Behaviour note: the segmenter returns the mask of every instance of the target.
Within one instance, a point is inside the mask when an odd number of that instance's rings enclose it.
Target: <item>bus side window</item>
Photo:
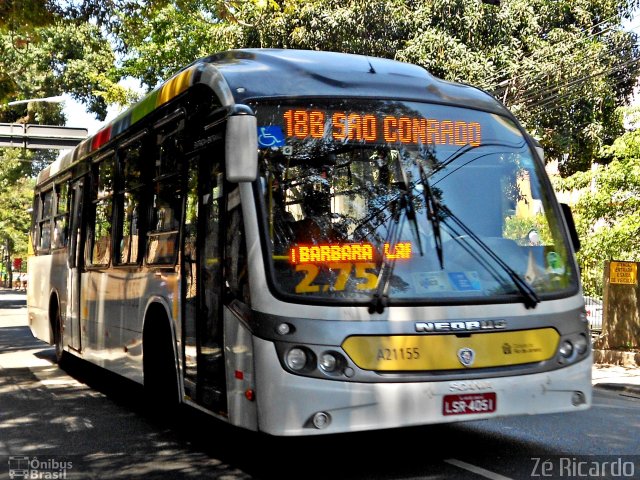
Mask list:
[[[53,201],[54,197],[53,193],[53,189],[52,189],[42,193],[40,216],[38,224],[38,236],[39,240],[38,249],[39,252],[44,252],[49,250],[51,246],[51,220],[53,213]]]
[[[150,264],[172,264],[176,262],[178,233],[182,212],[183,190],[181,183],[180,168],[180,160],[182,155],[181,146],[181,140],[182,136],[174,131],[171,135],[158,134],[159,147],[155,164],[156,168],[153,185],[153,199],[151,207],[151,222],[149,228],[146,261]]]
[[[90,233],[87,238],[90,248],[86,249],[89,253],[88,264],[96,266],[103,266],[108,265],[111,255],[112,223],[113,178],[113,156],[110,156],[99,163],[94,171],[94,186],[92,208],[93,206],[93,224]]]
[[[237,188],[229,194],[227,201],[227,221],[225,255],[225,264],[226,270],[225,279],[232,296],[250,305],[250,294],[249,289],[245,234],[244,227],[242,209],[240,203],[232,199],[240,196]]]
[[[118,250],[114,256],[114,260],[120,264],[134,264],[138,262],[139,256],[139,243],[141,212],[143,208],[143,197],[144,185],[142,171],[142,159],[143,141],[139,140],[123,148],[119,155],[119,166],[122,180],[115,202],[118,211],[117,224],[115,230],[116,240],[115,244]]]
[[[191,300],[196,297],[197,285],[198,280],[197,275],[198,271],[196,263],[198,258],[197,250],[198,207],[198,171],[196,167],[192,166],[188,178],[188,183],[186,201],[185,221],[184,230],[184,260],[186,291],[186,296],[187,300]],[[192,306],[188,304],[187,308]]]
[[[69,199],[68,194],[68,183],[61,183],[56,188],[56,210],[54,220],[54,227],[52,241],[52,248],[61,248],[66,247],[68,235],[68,227],[69,207],[68,203]]]
[[[31,243],[30,247],[37,256],[38,251],[39,241],[39,225],[38,221],[40,217],[40,212],[42,207],[41,202],[41,198],[40,194],[36,191],[33,199],[32,208],[32,223],[29,237]]]

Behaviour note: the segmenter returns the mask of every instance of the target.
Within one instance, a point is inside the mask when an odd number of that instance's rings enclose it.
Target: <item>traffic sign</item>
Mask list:
[[[610,283],[614,284],[636,285],[637,281],[637,276],[638,264],[634,262],[611,261],[609,271]]]

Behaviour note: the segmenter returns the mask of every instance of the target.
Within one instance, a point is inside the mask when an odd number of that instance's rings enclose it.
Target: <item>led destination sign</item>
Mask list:
[[[310,263],[315,264],[350,262],[370,262],[374,260],[374,248],[372,244],[368,243],[346,243],[342,244],[303,245],[292,247],[289,251],[289,259],[292,264],[306,264]],[[401,259],[410,259],[412,254],[410,242],[400,242],[393,247],[388,243],[383,244],[383,254],[386,259],[394,260]]]
[[[327,112],[322,110],[290,109],[283,113],[286,136],[291,138],[306,139],[310,138],[321,139],[329,135],[335,140],[352,140],[364,142],[378,142],[412,144],[425,144],[459,146],[467,145],[480,146],[482,139],[482,128],[480,122],[471,122],[459,119],[437,119],[418,117],[385,115],[379,116],[368,113],[338,112]]]

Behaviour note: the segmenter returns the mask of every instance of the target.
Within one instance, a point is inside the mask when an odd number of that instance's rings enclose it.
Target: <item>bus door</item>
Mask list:
[[[221,220],[223,201],[223,175],[220,162],[216,158],[223,159],[218,151],[209,151],[192,157],[189,162],[188,186],[182,252],[184,313],[183,318],[183,329],[185,393],[191,400],[216,413],[225,414],[227,409],[224,354],[222,328],[222,294],[223,290],[221,258],[222,254],[221,235]]]
[[[71,203],[71,212],[69,230],[68,269],[68,306],[70,331],[69,340],[69,346],[77,351],[81,351],[82,345],[80,319],[80,271],[82,267],[82,260],[83,256],[82,247],[84,243],[81,237],[82,227],[82,218],[84,195],[84,179],[80,179],[71,183],[70,187]]]

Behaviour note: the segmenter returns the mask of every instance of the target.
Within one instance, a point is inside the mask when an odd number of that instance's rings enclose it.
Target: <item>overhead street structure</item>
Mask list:
[[[70,149],[77,145],[88,136],[88,129],[61,126],[8,123],[0,123],[0,147],[12,147],[32,149]]]

